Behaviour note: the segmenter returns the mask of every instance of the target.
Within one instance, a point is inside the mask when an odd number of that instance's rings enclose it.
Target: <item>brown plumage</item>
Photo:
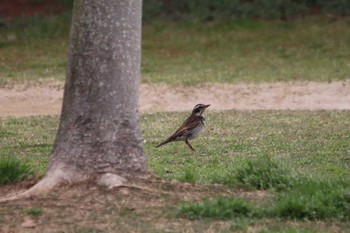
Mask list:
[[[173,135],[172,135],[166,140],[160,144],[155,147],[159,147],[170,142],[177,141],[183,141],[189,146],[191,150],[195,150],[194,149],[188,141],[198,136],[199,134],[204,128],[205,127],[203,114],[206,108],[210,106],[211,105],[197,104],[193,109],[192,113],[176,131]]]

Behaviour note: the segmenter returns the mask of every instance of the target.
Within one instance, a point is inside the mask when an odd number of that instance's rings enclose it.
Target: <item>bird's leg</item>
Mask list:
[[[185,140],[185,143],[189,146],[191,150],[195,151],[195,150],[191,145],[188,140]]]

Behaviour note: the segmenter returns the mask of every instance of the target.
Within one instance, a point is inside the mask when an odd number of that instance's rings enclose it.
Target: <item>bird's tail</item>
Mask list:
[[[166,140],[155,147],[159,147],[164,145],[172,141],[168,139]]]

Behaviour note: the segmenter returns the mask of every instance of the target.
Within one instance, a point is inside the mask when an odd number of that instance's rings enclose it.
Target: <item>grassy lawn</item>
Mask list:
[[[321,111],[316,112],[272,111],[253,111],[249,112],[233,111],[226,111],[222,112],[208,112],[207,117],[207,127],[205,133],[192,142],[197,152],[193,152],[182,142],[171,143],[159,148],[154,147],[169,135],[182,121],[188,113],[167,113],[147,114],[142,116],[143,134],[145,141],[145,149],[151,171],[165,178],[182,180],[192,182],[209,183],[214,182],[222,177],[227,177],[243,163],[246,159],[266,156],[285,164],[291,168],[313,176],[350,176],[350,120],[350,111],[331,112]],[[50,153],[58,124],[58,117],[46,117],[40,117],[0,119],[0,149],[0,156],[11,155],[31,164],[38,173],[43,173]]]
[[[228,231],[244,231],[251,227],[257,227],[268,232],[327,232],[334,227],[341,230],[348,229],[350,215],[349,182],[350,168],[350,112],[346,111],[329,112],[323,111],[316,112],[282,111],[252,111],[248,112],[232,111],[223,112],[208,112],[207,117],[207,128],[204,134],[191,144],[198,150],[192,153],[183,142],[171,143],[160,148],[153,147],[171,133],[187,114],[183,113],[146,114],[142,116],[143,137],[150,171],[163,178],[170,181],[174,179],[199,185],[214,185],[214,189],[205,188],[200,192],[204,193],[214,190],[227,189],[229,193],[244,190],[252,195],[221,197],[223,193],[212,195],[210,199],[201,198],[188,202],[171,200],[166,197],[157,197],[169,203],[162,207],[150,207],[149,211],[154,211],[165,221],[187,221],[202,230],[219,222],[227,227]],[[44,173],[58,124],[58,117],[37,117],[0,119],[0,157],[4,158],[10,155],[31,166],[37,175]],[[103,216],[109,216],[113,211],[119,213],[124,217],[131,216],[141,221],[134,230],[143,229],[145,212],[136,213],[120,210],[116,207],[99,213]],[[21,213],[44,215],[46,209],[39,204],[25,208]],[[257,189],[266,193],[262,199],[253,196]],[[150,232],[154,232],[152,225],[148,225]],[[0,210],[0,223],[3,215]],[[169,190],[168,184],[164,189]]]
[[[207,130],[204,136],[197,139],[191,144],[197,149],[196,153],[191,152],[184,143],[172,143],[160,148],[152,147],[171,133],[185,116],[180,114],[168,113],[149,115],[143,116],[144,128],[144,136],[147,141],[146,146],[147,153],[152,155],[149,159],[150,166],[156,173],[168,178],[186,179],[189,174],[195,181],[204,182],[210,182],[220,177],[226,177],[240,166],[242,161],[251,158],[266,156],[273,158],[286,164],[292,168],[316,176],[321,175],[350,176],[350,146],[349,142],[350,136],[349,132],[350,126],[350,112],[282,112],[250,111],[252,112],[227,111],[207,114]]]
[[[239,20],[228,22],[201,23],[189,22],[153,22],[143,25],[142,60],[142,80],[147,83],[192,84],[207,82],[250,82],[307,80],[324,81],[339,80],[349,78],[350,68],[350,28],[348,19],[330,20],[332,19],[310,18],[305,20],[288,22],[272,21]],[[10,24],[8,28],[0,28],[0,84],[51,78],[55,80],[64,80],[65,74],[67,44],[70,18],[69,14],[43,18],[31,18],[25,22],[20,21]]]

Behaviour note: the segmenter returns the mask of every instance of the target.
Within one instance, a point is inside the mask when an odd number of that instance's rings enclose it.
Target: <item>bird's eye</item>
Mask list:
[[[198,112],[200,112],[200,108],[196,108],[194,111],[197,113]]]

